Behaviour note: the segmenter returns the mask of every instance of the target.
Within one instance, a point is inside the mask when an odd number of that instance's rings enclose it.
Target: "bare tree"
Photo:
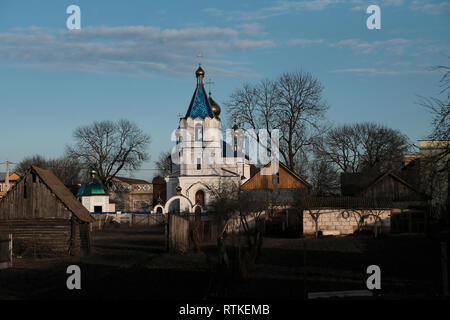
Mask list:
[[[312,186],[312,194],[316,196],[322,196],[339,195],[340,185],[336,168],[329,162],[323,159],[317,158],[310,163],[309,174],[309,182]]]
[[[371,221],[369,221],[372,217],[373,221],[373,230],[374,236],[376,239],[381,231],[382,221],[381,217],[385,210],[380,208],[376,208],[376,201],[374,201],[375,206],[373,208],[359,209],[352,209],[348,211],[353,217],[357,223],[357,227],[358,235],[360,234],[363,227]]]
[[[264,80],[255,85],[245,84],[242,89],[238,89],[231,95],[229,100],[226,104],[231,114],[230,121],[245,129],[254,129],[256,135],[255,140],[265,147],[258,130],[264,129],[270,139],[272,129],[278,129],[280,133],[280,153],[285,164],[292,170],[296,170],[297,155],[307,147],[312,145],[313,138],[319,134],[320,121],[323,117],[327,107],[322,98],[323,87],[319,81],[310,74],[298,71],[291,73],[284,73],[275,80]]]
[[[162,151],[159,156],[158,161],[155,163],[158,170],[158,174],[164,177],[168,176],[171,172],[172,161],[171,160],[171,152],[169,151]]]
[[[432,125],[433,127],[432,132],[429,136],[430,139],[435,140],[446,141],[450,140],[450,67],[446,66],[439,66],[434,68],[443,72],[440,82],[442,88],[441,92],[442,98],[438,97],[422,98],[421,104],[431,112],[433,116]],[[447,146],[439,156],[443,159],[450,154],[450,146]]]
[[[24,158],[14,169],[20,174],[22,174],[32,165],[45,169],[50,170],[66,185],[72,185],[77,184],[81,182],[81,178],[85,170],[80,162],[75,159],[68,157],[63,157],[52,159],[47,159],[43,156],[39,155],[35,155],[33,156]]]
[[[428,138],[434,141],[433,146],[428,150],[424,151],[420,160],[421,174],[421,185],[425,193],[432,197],[432,211],[434,216],[448,224],[448,214],[450,206],[450,202],[448,180],[448,174],[450,167],[450,67],[446,66],[438,66],[433,69],[443,72],[440,82],[442,88],[439,97],[422,98],[420,103],[431,112],[433,117],[432,122],[432,131]]]
[[[211,205],[216,215],[222,218],[223,224],[218,236],[217,244],[219,253],[220,261],[229,268],[233,266],[237,267],[237,273],[242,277],[247,277],[248,271],[259,257],[262,245],[264,229],[262,225],[264,214],[269,209],[270,203],[270,196],[265,193],[261,193],[239,190],[238,186],[232,183],[224,183],[211,190],[213,199]],[[240,226],[236,231],[238,240],[234,239],[229,245],[234,245],[236,255],[230,258],[227,253],[225,238],[226,230]],[[231,222],[239,221],[238,225],[230,225]],[[242,244],[241,237],[245,238],[244,245]]]
[[[353,210],[349,210],[348,212],[354,219],[357,224],[357,230],[358,236],[361,232],[362,228],[364,225],[368,216],[367,212],[363,210],[355,209],[351,209]]]
[[[391,129],[384,126],[368,122],[351,125],[344,125],[331,129],[322,137],[316,140],[316,148],[315,152],[317,156],[336,166],[338,170],[345,172],[362,172],[369,171],[382,172],[386,170],[390,170],[399,169],[403,163],[403,157],[410,149],[410,144],[407,137],[397,130]]]
[[[85,165],[95,170],[102,183],[108,186],[113,178],[123,169],[135,170],[139,168],[143,162],[150,158],[146,150],[150,142],[150,136],[146,134],[135,124],[127,120],[122,119],[117,122],[108,121],[94,122],[93,124],[77,128],[74,133],[75,145],[67,147],[67,154],[71,157],[80,161]]]
[[[305,212],[310,216],[314,223],[315,231],[315,238],[317,239],[319,235],[319,217],[324,213],[323,209],[321,205],[321,197],[313,198],[309,197],[300,191],[295,194],[295,202],[296,206]]]

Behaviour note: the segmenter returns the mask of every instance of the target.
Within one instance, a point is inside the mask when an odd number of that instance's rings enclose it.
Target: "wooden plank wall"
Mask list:
[[[20,220],[0,220],[0,233],[13,234],[14,243],[13,248],[13,253],[19,255],[30,255],[39,254],[51,256],[58,255],[64,255],[68,254],[69,246],[70,242],[71,228],[70,220],[60,219],[22,219]]]
[[[190,246],[190,241],[189,237],[190,233],[190,223],[188,219],[174,214],[169,214],[169,228],[168,237],[169,251],[176,253],[183,253],[188,251]]]
[[[71,213],[56,197],[46,185],[36,176],[33,183],[33,175],[30,173],[9,191],[8,196],[3,198],[0,202],[0,220],[7,219],[32,219],[39,218],[70,219]]]
[[[14,238],[14,252],[18,254],[24,253],[28,253],[42,252],[42,254],[55,255],[78,254],[89,250],[90,243],[89,234],[89,227],[84,227],[80,228],[80,223],[77,219],[72,220],[73,215],[46,185],[38,178],[40,177],[30,172],[9,191],[7,196],[0,201],[0,232],[12,233]]]
[[[386,176],[386,177],[366,190],[363,195],[366,197],[377,198],[388,198],[394,201],[417,200],[421,200],[421,196],[416,192],[397,180],[390,176]]]
[[[4,269],[7,268],[12,267],[12,234],[0,234],[0,269]]]
[[[279,183],[277,183],[278,179],[276,175],[263,175],[259,172],[242,186],[242,190],[252,190],[269,189],[273,189],[275,183],[279,189],[286,189],[307,188],[307,186],[296,178],[285,169],[281,165],[278,172],[279,174]]]

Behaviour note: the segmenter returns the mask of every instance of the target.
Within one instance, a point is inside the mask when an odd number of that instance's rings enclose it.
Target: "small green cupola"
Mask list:
[[[100,180],[97,176],[95,171],[91,171],[91,178],[89,183],[85,184],[82,185],[77,194],[77,198],[88,196],[108,196],[109,194],[107,188],[102,184]]]

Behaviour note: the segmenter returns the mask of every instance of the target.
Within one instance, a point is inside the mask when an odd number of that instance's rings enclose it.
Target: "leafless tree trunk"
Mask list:
[[[127,120],[122,119],[117,122],[107,121],[95,122],[90,125],[80,127],[74,131],[75,145],[67,147],[67,155],[80,161],[86,166],[96,171],[98,176],[104,185],[109,186],[110,181],[123,169],[129,169],[133,170],[139,168],[142,163],[150,158],[146,150],[150,142],[150,136],[146,134],[135,124]]]
[[[265,147],[258,132],[259,129],[264,129],[270,138],[272,129],[278,129],[280,133],[280,153],[284,162],[291,170],[295,170],[299,153],[304,152],[305,148],[312,145],[312,141],[319,133],[320,122],[328,108],[322,98],[323,85],[309,73],[299,72],[285,73],[274,80],[264,80],[255,85],[245,84],[242,88],[235,91],[226,104],[231,115],[230,121],[245,129],[254,129],[256,133],[255,140]]]

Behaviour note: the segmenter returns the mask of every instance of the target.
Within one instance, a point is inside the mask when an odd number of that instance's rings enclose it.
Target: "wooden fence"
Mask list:
[[[190,233],[190,222],[188,218],[180,216],[173,214],[168,214],[167,235],[167,247],[170,252],[179,253],[183,253],[187,252],[190,248],[190,241],[189,237]]]
[[[147,214],[135,214],[124,213],[120,214],[94,214],[95,221],[91,224],[91,230],[100,230],[104,228],[108,223],[116,223],[123,224],[131,226],[147,226],[160,225],[166,223],[166,215],[157,213]]]
[[[166,226],[166,246],[169,252],[183,253],[197,248],[202,244],[210,242],[216,243],[217,238],[223,227],[223,222],[218,219],[214,216],[199,217],[194,215],[187,215],[169,214],[168,222]],[[231,219],[228,224],[227,232],[238,232],[239,226],[239,219]]]
[[[12,255],[12,234],[8,234],[10,235],[0,235],[0,269],[4,269],[7,268],[12,267],[13,262]]]

